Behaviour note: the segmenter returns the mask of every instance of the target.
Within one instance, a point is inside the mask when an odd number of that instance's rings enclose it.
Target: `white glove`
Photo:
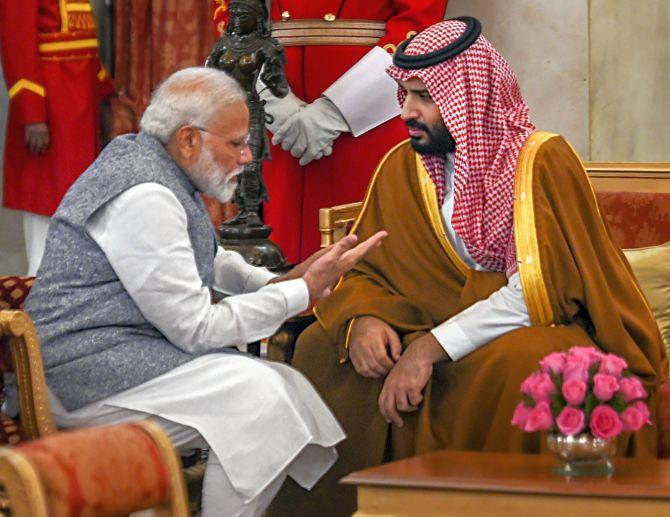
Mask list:
[[[274,134],[288,119],[302,108],[308,105],[290,91],[284,98],[279,98],[272,94],[269,88],[264,88],[259,93],[260,98],[266,102],[265,107],[265,112],[273,117],[273,122],[270,124],[266,124],[266,127]]]
[[[275,146],[281,144],[283,149],[290,152],[293,157],[300,158],[299,162],[302,167],[314,160],[331,154],[333,141],[344,131],[349,131],[349,127],[337,107],[327,97],[320,97],[310,104],[294,113],[274,134],[272,141]]]

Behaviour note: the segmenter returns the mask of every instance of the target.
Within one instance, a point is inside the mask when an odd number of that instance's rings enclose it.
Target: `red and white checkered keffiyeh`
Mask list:
[[[446,126],[456,143],[454,182],[454,209],[452,219],[453,228],[463,240],[472,258],[487,269],[513,274],[517,269],[513,230],[513,203],[515,170],[522,145],[535,128],[529,117],[528,109],[522,98],[516,77],[505,60],[481,34],[468,49],[454,57],[432,67],[412,70],[391,66],[386,72],[397,81],[417,77],[422,80],[439,109]],[[416,36],[405,49],[406,55],[420,55],[443,48],[464,33],[465,23],[453,19],[433,25]],[[445,157],[421,156],[422,160],[435,185],[440,205],[444,201]],[[399,87],[398,97],[400,104],[404,104],[406,92]]]

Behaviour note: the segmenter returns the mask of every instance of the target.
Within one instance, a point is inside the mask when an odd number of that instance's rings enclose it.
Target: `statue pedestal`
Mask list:
[[[218,230],[220,243],[225,249],[236,251],[251,265],[265,267],[274,272],[281,273],[286,267],[286,261],[279,247],[268,238],[272,230],[268,225],[253,226],[241,224],[237,225],[224,223]]]

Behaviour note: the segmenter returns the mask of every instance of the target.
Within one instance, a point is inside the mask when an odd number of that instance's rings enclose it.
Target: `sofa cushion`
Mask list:
[[[23,309],[24,302],[34,282],[34,277],[30,276],[0,276],[0,310],[11,309]]]
[[[650,305],[660,329],[668,357],[670,356],[670,241],[660,246],[623,250]]]
[[[637,248],[649,246],[655,246],[670,241],[670,193],[652,192],[633,192],[621,191],[619,192],[598,192],[597,196],[605,218],[608,223],[612,236],[619,246],[623,248]]]

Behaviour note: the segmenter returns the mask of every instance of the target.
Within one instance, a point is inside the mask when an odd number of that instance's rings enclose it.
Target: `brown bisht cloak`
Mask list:
[[[348,515],[355,510],[355,489],[338,485],[338,480],[352,471],[392,460],[443,448],[488,451],[539,452],[543,443],[540,433],[524,433],[510,425],[514,408],[521,399],[519,388],[523,379],[538,367],[538,361],[548,353],[578,346],[596,345],[604,351],[623,356],[651,393],[648,401],[654,420],[656,411],[655,389],[668,369],[658,328],[624,255],[613,242],[601,216],[595,195],[579,157],[561,136],[538,131],[530,136],[520,155],[515,180],[514,229],[521,280],[533,326],[509,332],[459,360],[436,365],[419,411],[404,414],[405,426],[399,429],[386,423],[378,410],[378,399],[384,380],[363,378],[357,374],[348,360],[347,339],[352,318],[364,315],[376,316],[391,325],[400,335],[404,346],[465,308],[485,298],[507,282],[503,273],[471,271],[455,252],[446,237],[432,182],[408,141],[391,150],[376,170],[354,230],[362,240],[382,228],[389,232],[386,241],[343,279],[331,296],[319,303],[315,310],[318,320],[299,337],[293,364],[311,380],[339,420],[349,437],[338,448],[340,459],[310,493],[288,480],[271,508],[271,515]],[[618,444],[619,454],[655,457],[658,437],[655,428],[648,427],[635,435],[623,435]]]

